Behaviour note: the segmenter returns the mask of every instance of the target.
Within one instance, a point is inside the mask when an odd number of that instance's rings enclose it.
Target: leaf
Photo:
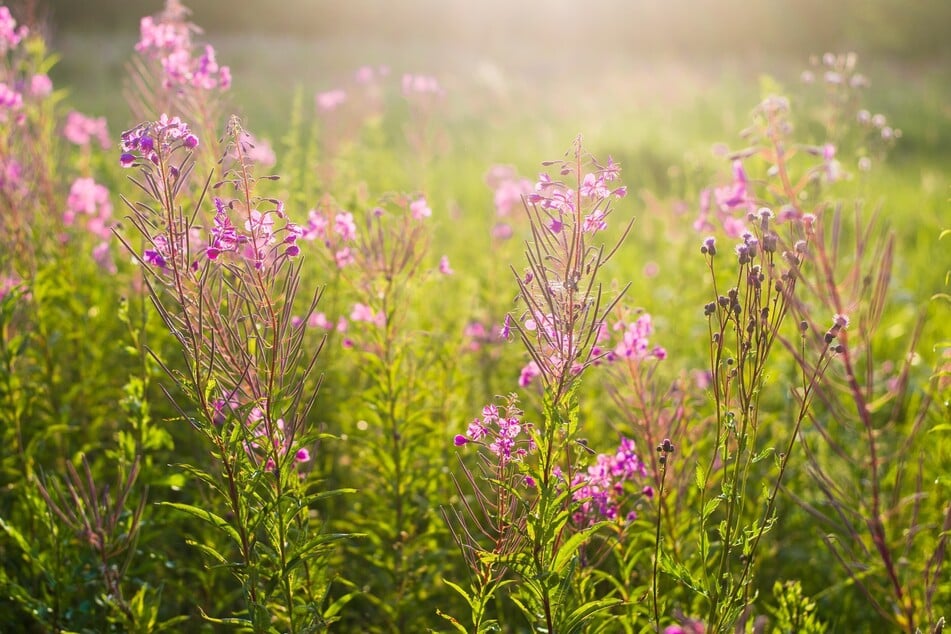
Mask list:
[[[223,565],[228,565],[227,559],[216,550],[211,547],[191,539],[186,539],[186,544],[187,544],[203,552]]]
[[[358,489],[352,488],[341,488],[307,495],[300,500],[300,508],[307,507],[320,500],[340,495],[356,493]]]
[[[166,506],[182,511],[195,517],[201,519],[218,528],[232,538],[237,546],[241,546],[241,539],[237,531],[224,519],[208,510],[182,503],[166,502],[158,502],[157,505]]]
[[[0,517],[0,528],[10,536],[24,552],[24,554],[31,556],[31,560],[33,551],[28,542],[18,530]]]
[[[616,598],[609,598],[589,602],[578,607],[570,614],[559,630],[568,633],[578,632],[590,617],[598,612],[608,609],[624,602],[620,599]]]
[[[711,499],[706,502],[702,511],[702,518],[705,519],[710,516],[713,512],[720,504],[722,500],[722,497],[718,496]]]
[[[705,485],[705,478],[704,471],[703,467],[697,463],[695,471],[695,483],[698,489],[702,491],[706,488]]]
[[[450,615],[445,613],[437,608],[437,614],[441,617],[449,622],[453,626],[454,630],[463,634],[467,634],[466,628],[456,619]]]
[[[560,546],[557,554],[552,565],[552,570],[556,573],[560,574],[575,556],[578,551],[586,542],[592,533],[604,526],[606,522],[600,522],[593,525],[574,534]]]
[[[764,459],[775,451],[773,447],[768,447],[756,455],[752,459],[752,463],[754,464]]]
[[[335,618],[351,600],[363,592],[355,590],[341,596],[328,606],[323,612],[324,619],[329,621]]]
[[[468,593],[458,585],[444,578],[441,580],[447,585],[453,589],[458,593],[466,600],[470,607],[474,607],[472,600],[471,595]]]
[[[302,546],[297,554],[288,560],[286,567],[287,572],[291,571],[298,565],[323,553],[326,549],[322,547],[337,541],[348,539],[355,535],[347,533],[329,533],[320,535],[312,539]]]
[[[252,627],[252,623],[249,619],[235,618],[217,618],[209,616],[199,605],[198,610],[204,620],[215,624],[230,625],[234,625],[246,628]]]
[[[207,484],[215,491],[224,497],[224,493],[220,488],[212,475],[197,467],[184,463],[171,463],[169,467],[180,469]]]

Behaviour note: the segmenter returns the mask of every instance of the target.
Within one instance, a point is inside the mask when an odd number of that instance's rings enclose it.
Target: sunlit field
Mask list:
[[[369,36],[323,24],[316,35],[200,25],[174,0],[154,15],[99,31],[24,6],[0,7],[0,479],[0,630],[16,632],[664,632],[942,632],[951,600],[947,555],[951,516],[950,150],[951,76],[945,59],[843,51],[744,53],[715,39],[684,47],[640,27],[641,43],[610,44],[628,31],[602,14],[603,28],[573,32],[577,15],[559,4],[520,30],[471,13],[436,37],[399,37],[411,11]]]

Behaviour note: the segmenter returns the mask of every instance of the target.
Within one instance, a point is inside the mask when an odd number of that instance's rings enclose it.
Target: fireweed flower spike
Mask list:
[[[302,342],[319,294],[315,293],[303,318],[291,317],[301,279],[298,241],[304,230],[288,220],[282,201],[256,196],[249,138],[235,118],[228,126],[230,145],[222,155],[222,180],[211,186],[210,178],[195,192],[191,181],[199,139],[181,118],[162,115],[158,120],[142,124],[122,134],[120,162],[134,171],[133,181],[147,197],[148,202],[125,201],[131,212],[129,222],[149,246],[139,255],[128,237],[118,234],[124,245],[143,266],[143,274],[154,306],[184,353],[185,371],[166,371],[185,397],[173,404],[208,444],[218,467],[204,480],[223,496],[229,518],[211,521],[222,533],[220,561],[228,561],[248,607],[266,611],[265,620],[285,631],[311,630],[318,608],[299,609],[314,574],[321,574],[316,556],[328,548],[326,541],[315,538],[302,481],[316,435],[306,425],[319,383],[309,380],[320,346],[309,350]],[[306,558],[315,562],[312,572],[291,571],[294,561]],[[207,520],[207,510],[179,504],[175,507]],[[218,194],[209,205],[207,193],[212,187]],[[202,544],[215,553],[219,545],[210,541]],[[184,198],[193,201],[194,209],[184,210]],[[277,586],[262,579],[279,579]]]
[[[541,377],[544,395],[543,424],[531,427],[528,444],[521,448],[518,440],[527,427],[493,405],[452,440],[456,446],[479,445],[482,477],[466,474],[480,506],[467,505],[448,517],[462,550],[476,555],[467,558],[475,574],[471,602],[474,624],[479,632],[486,605],[499,588],[497,581],[509,570],[523,580],[515,602],[529,620],[551,632],[584,627],[587,616],[616,604],[614,598],[596,602],[553,601],[552,597],[571,595],[564,589],[578,581],[575,572],[584,565],[586,549],[595,531],[617,518],[624,479],[643,469],[628,443],[614,456],[603,456],[585,472],[592,451],[577,436],[580,420],[576,382],[586,368],[608,354],[598,345],[604,341],[606,319],[625,289],[605,307],[598,272],[616,250],[588,244],[608,227],[612,201],[627,194],[617,182],[621,168],[611,159],[605,166],[584,152],[580,136],[565,160],[545,164],[556,174],[543,173],[525,202],[533,238],[526,244],[527,271],[520,273],[514,269],[520,312],[506,316],[501,335],[516,331],[531,357],[517,380],[522,388]],[[621,240],[632,227],[628,222]]]
[[[576,141],[572,159],[547,164],[558,169],[558,176],[571,178],[571,183],[553,179],[548,173],[541,174],[533,192],[525,198],[532,229],[532,241],[526,244],[527,272],[521,276],[513,269],[519,288],[519,299],[524,311],[505,322],[517,331],[528,350],[534,365],[523,370],[523,384],[537,373],[552,392],[556,402],[568,391],[575,380],[593,360],[592,350],[607,315],[625,291],[626,286],[606,307],[602,306],[602,289],[597,277],[598,271],[613,254],[632,226],[629,222],[617,245],[606,254],[604,245],[591,246],[588,238],[605,229],[612,211],[611,201],[626,195],[626,188],[615,184],[621,169],[612,159],[604,166],[584,153],[580,138]]]

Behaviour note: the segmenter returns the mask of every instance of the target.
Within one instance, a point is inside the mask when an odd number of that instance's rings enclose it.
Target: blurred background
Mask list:
[[[747,111],[759,98],[761,76],[767,73],[785,85],[796,84],[811,55],[857,51],[861,68],[878,86],[871,107],[897,107],[917,114],[906,128],[906,148],[931,153],[940,150],[951,127],[935,124],[935,115],[945,122],[951,82],[951,0],[523,0],[402,0],[396,3],[379,0],[186,0],[194,22],[204,30],[204,39],[216,47],[219,63],[229,65],[235,78],[231,100],[254,127],[265,133],[281,134],[294,91],[310,95],[344,85],[361,65],[388,65],[397,76],[404,72],[433,74],[444,84],[461,117],[482,117],[484,102],[526,112],[527,123],[558,117],[575,130],[611,123],[612,117],[654,111],[668,118],[672,109],[684,109],[675,125],[690,126],[696,112],[709,112],[700,102],[716,89],[719,113]],[[13,0],[8,3],[21,20],[43,25],[61,59],[50,73],[57,87],[68,87],[70,101],[81,110],[105,115],[118,126],[132,123],[120,93],[139,30],[139,19],[162,10],[164,0]],[[707,126],[734,128],[735,120],[704,121],[696,129],[705,144]]]
[[[207,32],[248,32],[287,35],[303,38],[358,36],[394,42],[424,42],[463,46],[504,55],[510,48],[529,48],[568,53],[645,55],[674,52],[690,54],[808,54],[820,50],[857,50],[867,56],[891,56],[920,60],[946,55],[951,49],[951,3],[946,0],[602,0],[575,1],[569,0],[401,0],[395,3],[378,0],[280,0],[194,0],[188,3],[196,23],[204,26]],[[56,30],[134,31],[140,17],[161,9],[160,1],[94,0],[52,0],[47,7]]]

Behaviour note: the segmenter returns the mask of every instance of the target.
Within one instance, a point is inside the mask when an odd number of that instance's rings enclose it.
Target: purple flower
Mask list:
[[[615,520],[620,517],[619,511],[625,495],[625,482],[648,476],[647,468],[636,455],[633,440],[623,437],[615,454],[600,454],[595,458],[595,463],[576,475],[571,484],[574,491],[572,498],[580,504],[574,518],[579,525],[588,525],[604,519]],[[637,517],[632,510],[625,515],[625,520],[630,521]],[[642,495],[646,495],[646,488],[641,488]]]
[[[9,50],[16,48],[20,42],[28,35],[29,31],[26,26],[21,26],[17,28],[15,20],[6,6],[0,6],[0,55],[4,54]]]
[[[356,239],[356,225],[352,214],[348,212],[340,212],[335,215],[334,230],[340,237],[344,241],[349,242]]]
[[[120,164],[124,167],[131,167],[137,159],[143,159],[158,165],[161,156],[167,157],[180,148],[193,149],[198,146],[198,138],[190,132],[188,125],[178,117],[170,117],[163,113],[157,121],[145,123],[122,133],[120,147],[123,153],[120,158]]]
[[[528,386],[533,382],[535,378],[541,375],[541,370],[538,364],[533,359],[521,369],[518,381],[518,385],[523,388]]]
[[[468,426],[465,435],[455,435],[453,444],[460,446],[470,443],[478,443],[496,456],[499,462],[503,466],[511,462],[518,462],[536,448],[530,436],[530,426],[523,423],[519,418],[521,414],[512,401],[501,410],[495,405],[484,406],[482,417],[474,419]]]
[[[444,255],[440,258],[439,265],[439,272],[444,275],[452,275],[454,272],[450,265],[449,261],[448,256]]]

